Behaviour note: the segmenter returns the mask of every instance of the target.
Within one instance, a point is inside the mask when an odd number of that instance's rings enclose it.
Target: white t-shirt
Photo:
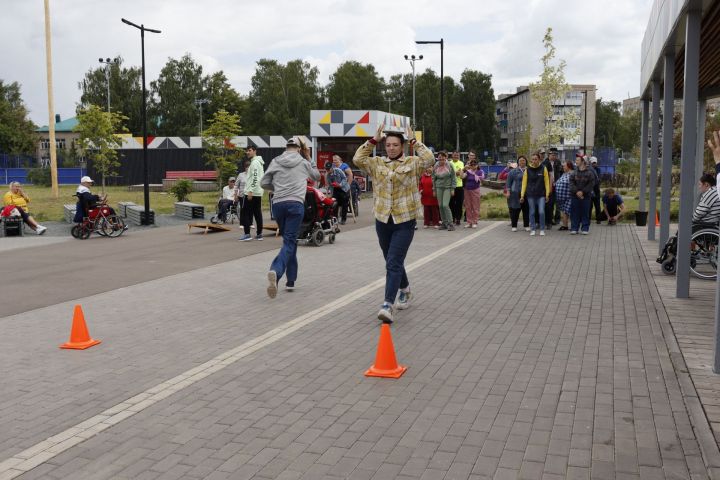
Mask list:
[[[227,186],[223,187],[222,193],[222,197],[223,199],[234,200],[234,189],[231,189],[229,186],[225,185]]]

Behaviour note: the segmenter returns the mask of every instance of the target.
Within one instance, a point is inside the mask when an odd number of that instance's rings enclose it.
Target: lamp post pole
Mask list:
[[[416,92],[415,85],[415,62],[423,59],[423,55],[419,55],[417,58],[414,54],[409,56],[405,54],[404,58],[410,62],[412,69],[412,86],[413,90],[412,97],[413,102],[412,105],[412,125],[414,129],[416,126],[416,99],[415,90]]]
[[[440,134],[439,149],[442,149],[444,145],[444,68],[444,41],[442,38],[438,41],[416,41],[415,44],[439,44],[441,52],[441,61],[440,84]]]
[[[143,162],[144,184],[144,209],[145,217],[142,223],[146,225],[150,223],[149,174],[147,156],[147,130],[146,107],[146,96],[145,69],[144,40],[145,31],[156,33],[161,33],[161,31],[144,27],[144,25],[138,25],[123,18],[122,22],[140,30],[141,34],[141,47],[142,69],[142,112],[143,134]]]
[[[195,99],[195,104],[199,106],[200,112],[200,135],[202,138],[203,128],[203,122],[202,105],[207,103],[210,102],[206,99]]]
[[[105,66],[105,71],[107,87],[107,109],[109,114],[111,110],[110,103],[111,105],[110,98],[110,69],[112,65],[118,63],[117,59],[113,59],[107,58],[108,59],[99,58],[99,63],[104,64]]]

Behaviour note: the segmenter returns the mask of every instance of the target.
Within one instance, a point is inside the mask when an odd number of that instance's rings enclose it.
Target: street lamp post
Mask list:
[[[147,155],[147,130],[146,107],[146,96],[145,69],[144,40],[145,31],[153,33],[161,33],[161,31],[144,27],[144,25],[138,25],[121,17],[122,22],[140,30],[141,34],[141,47],[142,69],[142,112],[143,134],[143,161],[144,183],[144,209],[145,217],[142,222],[145,225],[150,224],[150,220],[149,177]]]
[[[442,149],[444,144],[444,67],[444,41],[442,38],[438,41],[416,41],[415,44],[439,44],[441,52],[441,61],[440,84],[440,137],[439,148]]]
[[[412,99],[413,100],[412,105],[412,125],[414,129],[416,126],[416,116],[415,114],[416,110],[415,105],[416,107],[415,84],[415,62],[423,59],[423,55],[419,55],[417,58],[414,54],[409,56],[405,54],[404,58],[410,62],[412,69],[412,86],[413,90]]]
[[[195,104],[199,106],[200,112],[200,135],[202,138],[203,128],[203,123],[202,104],[206,104],[210,101],[207,99],[195,99]]]
[[[107,109],[109,114],[111,110],[110,103],[110,70],[111,66],[118,63],[118,58],[114,59],[106,58],[108,59],[99,58],[99,63],[100,63],[105,65],[105,71],[107,87]]]

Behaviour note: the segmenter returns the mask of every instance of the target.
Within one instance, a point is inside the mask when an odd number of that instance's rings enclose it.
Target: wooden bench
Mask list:
[[[76,204],[64,204],[63,207],[64,216],[64,220],[69,223],[74,223],[74,218],[76,211]]]
[[[164,179],[170,179],[170,180],[183,178],[195,180],[217,180],[218,176],[216,171],[166,171]]]
[[[175,212],[175,216],[187,219],[193,219],[200,218],[204,219],[204,206],[202,205],[189,202],[175,202],[174,205]]]

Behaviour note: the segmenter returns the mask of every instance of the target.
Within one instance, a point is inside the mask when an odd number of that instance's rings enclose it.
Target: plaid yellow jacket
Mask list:
[[[381,222],[386,223],[391,215],[394,223],[401,223],[416,219],[418,210],[421,206],[418,191],[418,181],[424,170],[434,164],[435,159],[432,153],[426,146],[419,142],[415,143],[414,148],[417,156],[404,156],[397,160],[391,160],[385,157],[374,157],[370,156],[375,145],[368,140],[356,151],[353,161],[357,167],[365,171],[371,176],[373,181],[374,211],[375,218]]]

